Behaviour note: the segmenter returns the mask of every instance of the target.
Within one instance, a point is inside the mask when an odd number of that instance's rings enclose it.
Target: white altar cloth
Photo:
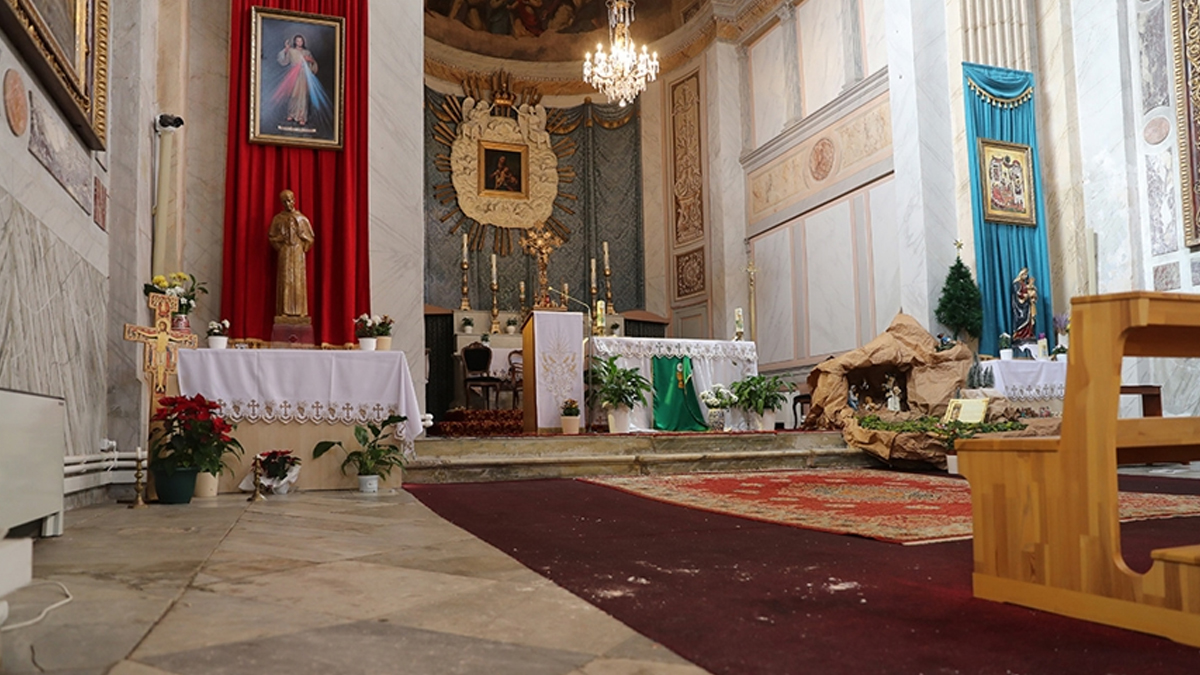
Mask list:
[[[178,372],[181,393],[190,396],[198,393],[221,404],[223,414],[231,421],[363,424],[369,421],[378,422],[394,413],[408,418],[402,425],[404,439],[411,442],[422,430],[420,407],[405,354],[398,351],[371,352],[327,350],[200,350],[180,350]]]
[[[983,362],[983,366],[990,369],[995,378],[994,389],[1001,391],[1008,400],[1018,402],[1043,401],[1053,399],[1062,400],[1065,395],[1067,360],[1060,361],[1038,360],[996,360]]]
[[[755,342],[736,341],[612,337],[608,338],[592,338],[596,357],[616,356],[618,365],[625,368],[637,367],[642,375],[651,380],[653,370],[652,361],[654,356],[691,358],[696,395],[718,383],[728,386],[734,382],[757,373],[757,351]],[[630,417],[631,429],[637,431],[654,431],[652,402],[648,396],[647,401],[651,406],[636,406]],[[735,429],[746,429],[746,422],[738,414],[730,426]],[[707,417],[707,407],[700,401],[701,410]]]

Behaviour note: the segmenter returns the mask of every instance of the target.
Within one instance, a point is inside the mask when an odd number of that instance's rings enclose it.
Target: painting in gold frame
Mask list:
[[[1033,182],[1031,147],[1027,145],[980,138],[978,142],[978,154],[980,165],[981,187],[985,221],[1036,226],[1035,201]]]
[[[479,191],[481,195],[492,197],[522,199],[527,199],[529,192],[528,169],[528,147],[524,145],[485,141],[479,141]]]
[[[1200,0],[1170,0],[1172,33],[1173,37],[1176,114],[1176,132],[1179,155],[1179,164],[1185,236],[1186,245],[1190,247],[1200,246],[1200,195],[1195,191],[1200,184],[1200,51],[1186,43],[1200,33]]]
[[[249,142],[256,143],[334,149],[343,148],[345,20],[341,17],[271,9],[256,6],[251,8],[250,119]]]
[[[106,145],[110,0],[0,0],[0,28],[7,34],[51,97],[83,141],[92,150],[104,150]]]

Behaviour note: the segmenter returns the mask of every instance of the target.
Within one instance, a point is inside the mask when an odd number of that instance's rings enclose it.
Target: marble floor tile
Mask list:
[[[624,659],[598,659],[587,664],[577,671],[573,671],[572,675],[704,675],[705,671],[696,666],[687,663],[679,664],[671,664],[659,662]]]
[[[406,547],[358,559],[361,561],[455,575],[502,581],[533,581],[543,578],[520,563],[478,539],[472,538],[441,543],[437,545],[411,548]]]
[[[604,656],[610,659],[623,659],[639,661],[649,661],[673,664],[680,664],[691,665],[690,663],[667,648],[639,634],[635,634],[627,640],[606,652]]]
[[[116,664],[108,671],[107,675],[175,675],[177,674],[132,661],[125,660]]]

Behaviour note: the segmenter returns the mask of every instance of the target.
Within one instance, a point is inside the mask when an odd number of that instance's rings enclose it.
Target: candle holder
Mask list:
[[[127,508],[134,509],[147,508],[147,504],[144,500],[144,495],[146,487],[143,461],[139,451],[135,464],[135,501]]]
[[[594,308],[596,305],[598,293],[598,289],[594,282],[590,289],[590,306]]]
[[[604,270],[605,286],[606,315],[616,314],[615,308],[613,303],[613,299],[611,283],[611,268],[606,266]]]
[[[461,290],[462,296],[460,306],[460,310],[469,310],[471,309],[469,301],[469,285],[468,276],[469,264],[467,260],[463,260],[461,263],[462,275],[462,285]]]
[[[252,463],[254,483],[254,493],[246,500],[249,502],[259,502],[267,500],[262,490],[263,486],[261,480],[262,471],[261,464],[256,458]]]
[[[498,334],[501,332],[499,320],[499,314],[497,297],[498,289],[498,283],[494,280],[490,286],[492,298],[491,319],[490,333],[494,334]]]

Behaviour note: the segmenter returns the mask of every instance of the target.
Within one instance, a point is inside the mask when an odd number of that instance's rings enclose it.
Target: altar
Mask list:
[[[316,442],[336,439],[349,449],[357,448],[353,433],[355,424],[378,423],[394,413],[408,417],[398,428],[397,444],[410,445],[422,431],[420,407],[405,354],[397,351],[291,350],[203,350],[180,350],[178,374],[180,392],[188,396],[199,394],[220,403],[226,420],[237,425],[234,435],[247,451],[240,459],[226,459],[233,472],[221,474],[219,485],[222,492],[232,492],[250,470],[253,457],[260,452],[276,449],[289,449],[302,460],[298,489],[349,489],[357,486],[355,475],[344,476],[340,470],[342,451],[336,450],[315,462],[310,454]],[[401,482],[400,472],[394,472],[386,485],[395,486]]]
[[[1059,361],[1022,359],[985,361],[980,365],[991,372],[994,377],[993,389],[998,391],[1012,403],[1022,408],[1030,408],[1039,413],[1044,408],[1054,415],[1061,414],[1066,385],[1067,362],[1065,358]]]
[[[654,357],[680,358],[689,357],[691,364],[691,371],[696,395],[716,384],[730,385],[734,382],[758,373],[756,343],[740,341],[608,337],[590,338],[594,356],[604,358],[616,356],[619,367],[638,368],[641,374],[653,383]],[[655,431],[652,403],[650,407],[636,406],[629,417],[631,430],[644,432]],[[730,426],[735,429],[747,429],[746,421],[736,414]],[[707,415],[707,408],[702,401],[698,401],[702,414]]]

